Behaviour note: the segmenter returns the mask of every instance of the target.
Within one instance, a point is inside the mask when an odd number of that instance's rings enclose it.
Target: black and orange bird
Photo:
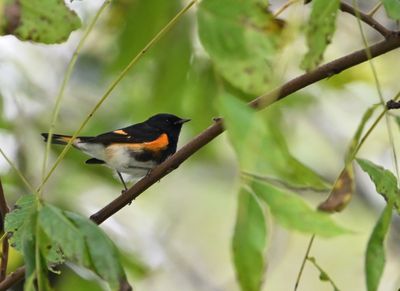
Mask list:
[[[86,164],[103,164],[113,169],[115,169],[126,190],[127,188],[121,173],[125,173],[136,179],[140,178],[148,174],[153,168],[161,163],[176,152],[179,135],[183,124],[191,120],[189,119],[183,119],[171,114],[161,113],[153,116],[143,122],[95,136],[79,136],[72,142],[72,146],[92,157],[86,161]],[[51,141],[54,144],[60,144],[65,145],[73,138],[69,135],[53,134]],[[48,140],[48,133],[42,133],[45,142]]]

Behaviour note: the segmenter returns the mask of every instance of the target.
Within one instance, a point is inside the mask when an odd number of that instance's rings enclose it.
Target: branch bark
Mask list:
[[[342,12],[348,13],[356,17],[360,17],[360,20],[370,26],[386,38],[392,33],[392,31],[386,28],[381,24],[373,18],[373,14],[368,14],[353,8],[353,6],[348,4],[344,2],[340,2],[340,7],[339,7]],[[312,0],[305,0],[305,4],[312,2]]]
[[[392,32],[386,28],[377,21],[370,15],[357,10],[347,3],[341,2],[340,5],[340,11],[348,13],[356,17],[360,17],[360,20],[367,24],[378,32],[383,36],[386,38],[389,37]]]
[[[25,270],[26,272],[25,266],[21,266],[23,267],[20,267],[15,271],[11,273],[1,282],[0,283],[0,290],[5,291],[9,289],[9,288],[17,283],[23,279],[25,275]]]

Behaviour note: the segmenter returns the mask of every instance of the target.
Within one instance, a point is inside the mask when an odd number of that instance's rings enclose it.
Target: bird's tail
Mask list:
[[[68,143],[71,140],[72,136],[56,134],[52,134],[51,143],[54,144],[60,144],[64,145]],[[49,141],[48,140],[49,134],[47,133],[41,133],[42,137],[43,137],[45,142]]]

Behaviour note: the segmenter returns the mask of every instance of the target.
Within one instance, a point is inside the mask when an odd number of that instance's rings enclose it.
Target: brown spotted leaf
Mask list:
[[[353,168],[351,164],[344,168],[337,179],[331,192],[327,199],[318,206],[318,209],[327,212],[338,212],[345,208],[351,199],[354,191],[354,177]]]

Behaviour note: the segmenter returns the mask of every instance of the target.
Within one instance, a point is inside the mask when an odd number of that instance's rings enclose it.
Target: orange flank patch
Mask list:
[[[128,135],[128,133],[121,129],[119,130],[113,131],[113,133],[121,135]]]

